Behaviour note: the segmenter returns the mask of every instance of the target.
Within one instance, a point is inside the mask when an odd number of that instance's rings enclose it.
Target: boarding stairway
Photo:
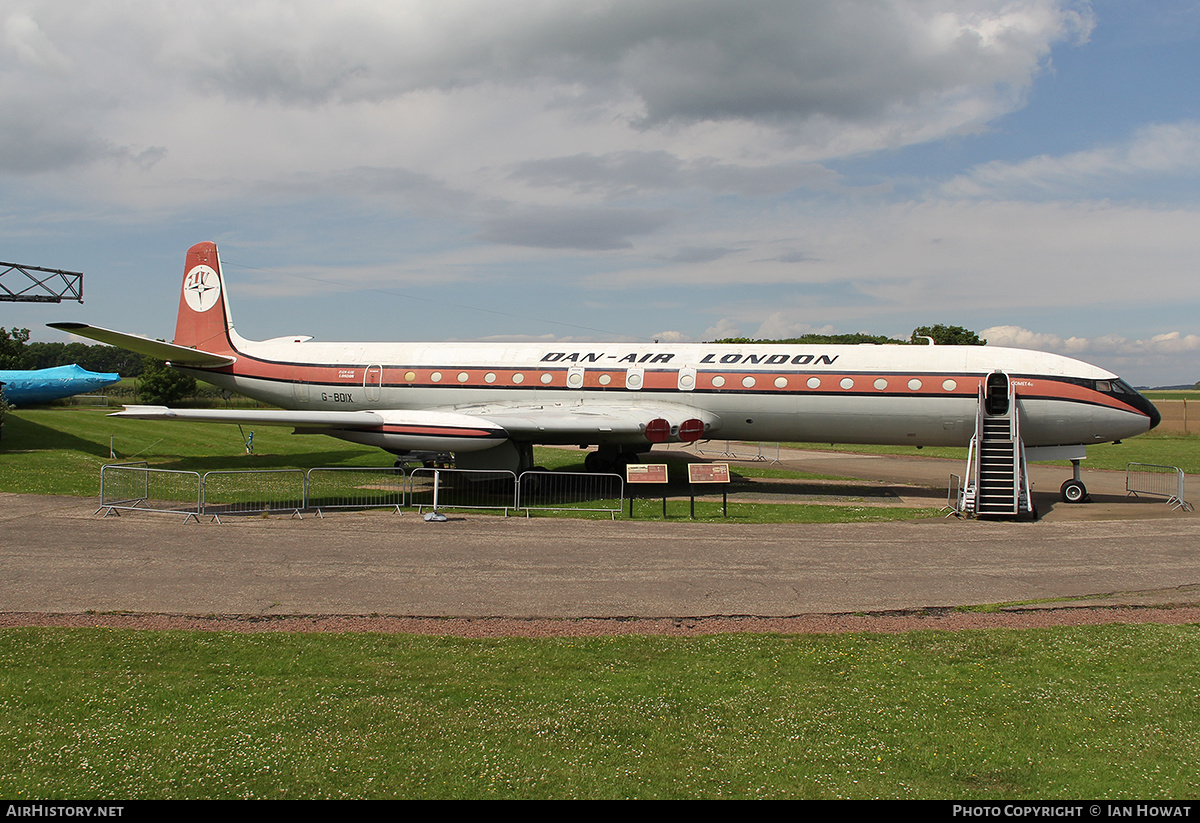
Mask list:
[[[994,371],[980,387],[975,432],[971,441],[968,456],[967,480],[960,500],[959,512],[976,516],[1034,518],[1036,514],[1031,501],[1030,486],[1024,445],[1020,436],[1020,417],[1016,394],[1006,374]]]

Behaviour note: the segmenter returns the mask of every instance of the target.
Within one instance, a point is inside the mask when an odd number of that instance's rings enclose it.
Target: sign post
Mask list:
[[[727,490],[730,479],[729,467],[727,463],[688,463],[689,484],[691,495],[691,517],[695,520],[695,484],[722,484],[722,507],[723,517],[727,517]]]
[[[668,482],[667,464],[627,464],[626,469],[627,474],[626,481],[630,487],[629,504],[629,517],[633,519],[633,504],[636,494],[635,490],[638,484],[659,484],[665,487]],[[666,495],[664,487],[662,502],[663,518],[666,519]]]

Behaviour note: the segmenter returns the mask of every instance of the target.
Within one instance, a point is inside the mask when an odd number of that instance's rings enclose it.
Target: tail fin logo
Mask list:
[[[202,313],[207,311],[218,303],[221,293],[221,282],[216,270],[206,265],[198,265],[191,269],[185,276],[184,293],[187,304],[195,312]]]

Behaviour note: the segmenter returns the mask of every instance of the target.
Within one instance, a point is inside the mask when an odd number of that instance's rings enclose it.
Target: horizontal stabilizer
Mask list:
[[[211,353],[172,344],[140,336],[75,322],[47,323],[49,327],[94,340],[162,360],[169,361],[174,365],[204,368],[212,368],[230,365],[236,362],[236,357]]]

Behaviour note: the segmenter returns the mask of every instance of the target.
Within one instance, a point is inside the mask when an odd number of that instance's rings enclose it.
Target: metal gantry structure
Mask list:
[[[0,302],[46,302],[61,303],[64,299],[83,302],[83,273],[73,272],[5,262],[0,262]]]

